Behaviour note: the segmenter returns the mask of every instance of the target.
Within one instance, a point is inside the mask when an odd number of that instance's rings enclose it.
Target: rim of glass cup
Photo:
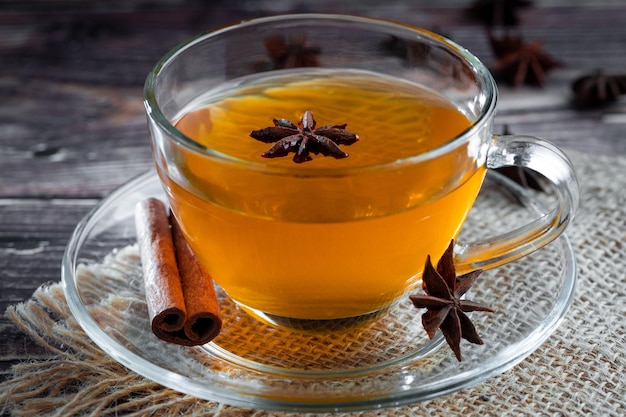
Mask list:
[[[164,55],[157,63],[147,77],[144,86],[144,104],[147,115],[178,144],[211,159],[214,159],[223,163],[236,165],[247,170],[255,170],[279,174],[313,176],[335,174],[345,175],[363,171],[374,170],[396,169],[402,166],[419,163],[447,153],[468,141],[477,132],[483,128],[495,111],[498,93],[496,83],[486,66],[474,55],[465,48],[446,38],[428,30],[407,24],[369,17],[335,14],[304,13],[302,14],[289,14],[251,19],[216,28],[189,38],[176,46]],[[316,168],[315,170],[304,170],[297,164],[293,167],[276,166],[237,158],[209,148],[182,133],[163,114],[157,102],[155,92],[156,80],[164,67],[184,51],[203,41],[246,27],[274,22],[295,21],[311,20],[371,25],[381,31],[387,27],[395,32],[400,31],[429,39],[455,53],[470,64],[474,74],[482,82],[486,99],[481,108],[478,116],[467,129],[439,146],[428,151],[390,162],[353,167]]]

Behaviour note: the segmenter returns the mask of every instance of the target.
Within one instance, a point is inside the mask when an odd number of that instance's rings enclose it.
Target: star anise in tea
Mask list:
[[[431,340],[440,329],[448,344],[453,351],[458,361],[462,361],[462,356],[460,348],[460,343],[462,338],[472,343],[479,344],[483,343],[470,319],[465,313],[475,311],[481,311],[494,312],[491,308],[482,305],[462,298],[483,271],[477,270],[457,277],[453,258],[454,242],[453,240],[439,261],[436,268],[432,264],[428,255],[422,278],[424,294],[413,294],[408,297],[417,308],[426,308],[427,310],[422,316],[422,324]]]
[[[326,125],[316,128],[316,122],[311,111],[307,109],[297,125],[285,119],[273,119],[274,126],[252,131],[250,136],[263,142],[270,143],[275,143],[268,151],[262,154],[263,157],[271,158],[285,156],[291,152],[295,153],[292,161],[300,163],[311,160],[311,153],[338,158],[344,158],[348,156],[338,145],[350,145],[359,139],[357,134],[345,130],[347,124],[337,125]]]
[[[521,37],[517,37],[506,34],[503,38],[498,38],[489,32],[489,38],[492,49],[497,60],[493,67],[494,73],[503,77],[507,82],[516,87],[524,83],[542,86],[545,84],[548,72],[557,67],[562,65],[542,50],[543,45],[541,41],[537,40],[527,43],[523,41]]]
[[[575,95],[575,103],[581,107],[588,108],[602,106],[618,100],[619,97],[626,94],[626,75],[606,75],[602,71],[598,71],[594,74],[586,75],[575,80],[572,84],[572,89]]]

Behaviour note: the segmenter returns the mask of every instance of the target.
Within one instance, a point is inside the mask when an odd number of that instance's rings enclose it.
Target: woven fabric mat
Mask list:
[[[591,157],[570,151],[580,179],[582,200],[576,219],[567,232],[575,251],[578,263],[579,279],[576,296],[567,316],[553,335],[534,353],[512,369],[477,386],[441,398],[396,408],[358,413],[339,413],[338,416],[429,416],[433,415],[530,416],[626,416],[626,236],[626,158]],[[246,409],[200,400],[164,387],[130,371],[97,347],[86,335],[72,316],[66,303],[61,284],[55,283],[40,287],[30,300],[9,308],[6,314],[18,327],[52,352],[52,359],[18,364],[13,367],[13,376],[0,385],[0,412],[18,416],[47,416],[154,415],[287,417],[300,414]]]

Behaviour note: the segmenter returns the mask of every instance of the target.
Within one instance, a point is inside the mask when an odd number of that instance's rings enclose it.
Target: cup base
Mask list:
[[[352,329],[373,322],[390,310],[390,306],[372,312],[356,316],[333,319],[306,319],[286,317],[260,311],[238,303],[237,304],[240,308],[255,319],[265,324],[278,328],[300,333],[324,333],[351,330]]]

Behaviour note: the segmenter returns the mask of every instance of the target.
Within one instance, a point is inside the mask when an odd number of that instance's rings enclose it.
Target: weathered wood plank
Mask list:
[[[9,179],[0,183],[0,197],[24,196],[51,197],[57,196],[76,197],[102,196],[128,179],[151,167],[150,147],[140,88],[108,88],[33,80],[22,83],[18,78],[0,80],[0,89],[14,93],[6,95],[5,106],[0,107],[0,175]]]
[[[60,268],[63,252],[74,228],[85,214],[95,205],[98,200],[80,200],[74,202],[70,200],[12,200],[0,199],[0,273],[3,291],[0,297],[0,303],[15,300],[8,300],[9,294],[5,289],[11,289],[13,295],[22,290],[32,292],[33,286],[49,280],[60,281]]]
[[[14,200],[0,199],[0,280],[1,284],[0,299],[0,369],[0,375],[5,374],[12,363],[21,360],[46,357],[48,353],[18,330],[3,314],[9,306],[21,302],[29,298],[37,287],[47,282],[58,282],[61,278],[61,262],[65,247],[77,223],[95,204],[97,200]]]

